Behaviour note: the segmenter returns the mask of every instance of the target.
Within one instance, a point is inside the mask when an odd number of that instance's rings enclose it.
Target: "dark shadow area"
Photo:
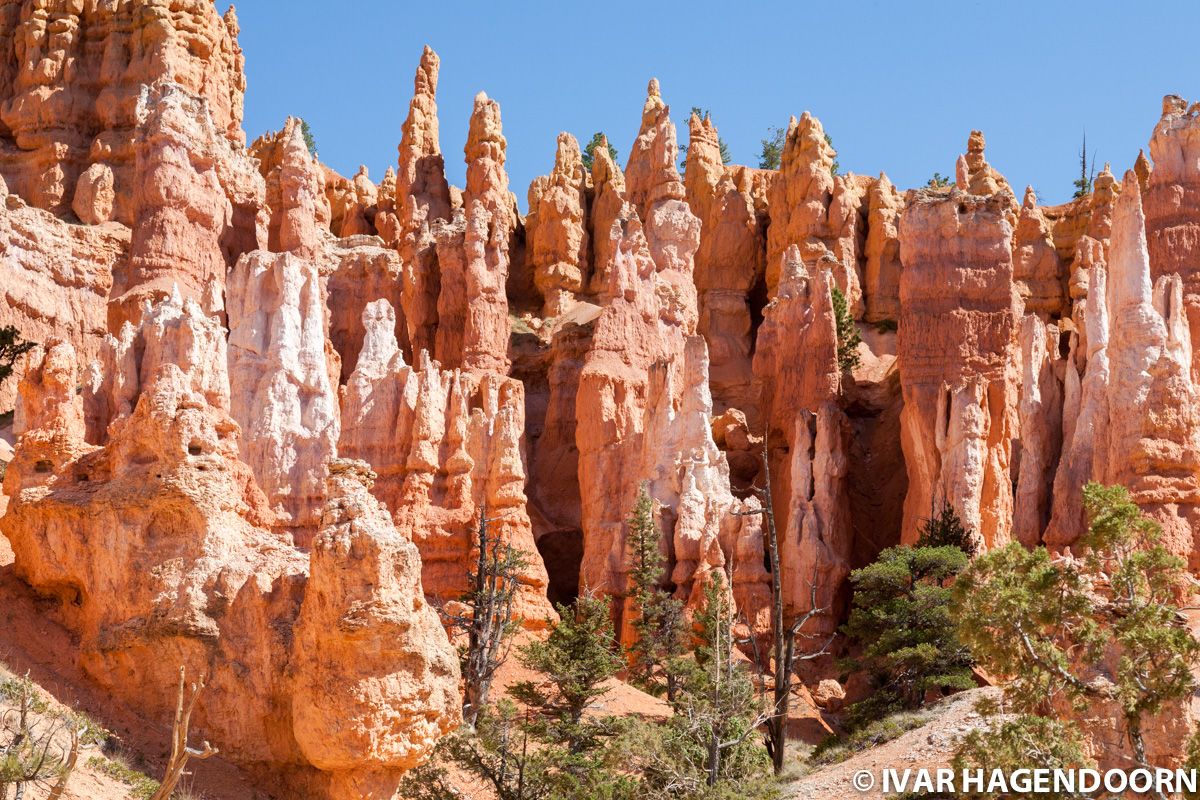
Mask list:
[[[583,541],[582,532],[578,530],[561,530],[548,533],[537,539],[537,547],[545,565],[549,578],[547,594],[550,601],[556,604],[572,604],[578,596],[579,573],[583,554]]]

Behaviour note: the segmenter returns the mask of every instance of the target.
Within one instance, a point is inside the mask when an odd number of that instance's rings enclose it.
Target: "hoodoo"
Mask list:
[[[0,0],[0,330],[29,343],[0,379],[0,590],[30,599],[71,645],[56,666],[149,718],[171,718],[180,665],[208,680],[191,725],[262,790],[278,797],[387,798],[463,721],[459,648],[475,647],[483,621],[464,611],[481,584],[480,527],[516,565],[490,586],[512,596],[498,629],[552,649],[592,598],[611,598],[612,650],[650,635],[637,592],[654,589],[693,639],[709,623],[759,668],[753,677],[763,696],[794,672],[823,732],[846,722],[839,709],[870,692],[871,669],[841,675],[834,656],[862,655],[843,635],[859,573],[889,548],[916,545],[931,517],[953,516],[976,557],[1009,545],[1077,566],[1091,521],[1082,493],[1092,481],[1126,488],[1131,509],[1158,524],[1163,547],[1200,575],[1200,107],[1171,94],[1142,154],[1087,176],[1073,201],[1048,206],[1030,186],[1019,200],[973,129],[953,175],[916,188],[842,171],[820,120],[806,111],[778,133],[778,158],[757,168],[728,163],[714,117],[692,113],[683,165],[666,85],[650,79],[640,115],[630,107],[627,160],[566,131],[545,139],[547,174],[510,188],[520,120],[481,90],[470,105],[461,189],[450,185],[438,133],[439,55],[421,51],[394,164],[345,176],[321,161],[299,117],[248,143],[243,126],[244,67],[237,16],[207,0]],[[644,492],[662,563],[661,574],[634,562],[633,515]],[[765,655],[776,615],[796,632],[796,666]],[[963,687],[947,679],[912,692],[916,706]],[[1101,760],[1127,751],[1120,735],[1096,734]],[[1182,762],[1160,731],[1151,748],[1160,765]],[[622,700],[680,714],[621,683]],[[634,681],[632,655],[602,678]],[[1182,737],[1191,717],[1172,713],[1162,729]]]

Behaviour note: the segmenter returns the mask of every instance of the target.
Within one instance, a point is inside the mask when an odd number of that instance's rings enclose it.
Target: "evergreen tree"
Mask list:
[[[849,312],[846,298],[839,288],[834,286],[831,291],[838,345],[837,350],[837,357],[840,369],[844,372],[852,371],[860,365],[860,356],[857,349],[862,340],[856,324]]]
[[[314,158],[317,156],[317,146],[309,123],[305,120],[301,118],[301,132],[308,151]]]
[[[675,698],[679,685],[681,666],[680,661],[687,649],[687,634],[683,603],[662,587],[665,571],[661,544],[662,534],[655,520],[653,502],[644,483],[639,492],[633,516],[629,520],[629,569],[632,586],[631,595],[634,614],[632,625],[637,637],[630,649],[631,661],[631,679],[655,695],[664,691],[669,702]]]
[[[596,132],[583,150],[581,156],[583,164],[586,170],[590,171],[592,168],[595,150],[603,143],[606,147],[609,155],[614,164],[618,162],[618,152],[614,146],[609,142],[603,132]]]
[[[943,497],[939,509],[921,525],[920,535],[916,544],[917,548],[955,547],[963,551],[966,555],[971,556],[976,554],[978,546],[969,529],[965,527],[951,504]]]
[[[22,340],[18,330],[12,326],[0,327],[0,384],[12,374],[16,360],[35,346],[36,344]]]
[[[932,177],[926,183],[926,188],[935,189],[942,189],[951,187],[955,181],[951,177],[945,176],[940,173],[935,171]]]
[[[1076,770],[1095,767],[1094,762],[1087,756],[1085,744],[1076,727],[1057,720],[1029,714],[1005,715],[1002,704],[987,699],[976,704],[976,709],[991,724],[970,730],[959,744],[952,766],[960,775],[965,770],[982,770],[986,776],[995,771],[1008,775],[1019,769]],[[1045,793],[1010,792],[1004,796],[1013,800],[1036,800],[1046,797]],[[968,800],[991,800],[995,795],[982,792],[960,792],[959,796]],[[1085,795],[1066,793],[1060,797],[1084,799]]]
[[[611,734],[609,720],[584,718],[585,710],[609,691],[605,683],[624,667],[613,629],[610,598],[581,596],[572,607],[557,606],[561,619],[545,641],[533,641],[519,649],[519,658],[522,664],[544,676],[544,680],[523,682],[514,686],[511,693],[538,713],[538,738],[545,743],[565,746],[569,753],[578,754],[595,749],[603,738]]]
[[[848,666],[869,671],[877,686],[875,693],[849,708],[848,718],[852,726],[875,719],[894,711],[921,707],[929,691],[951,691],[974,687],[970,651],[958,640],[950,582],[968,565],[967,553],[955,546],[899,547],[885,549],[874,563],[853,572],[850,578],[854,591],[850,616],[843,630],[862,650]]]
[[[719,572],[714,572],[705,588],[705,605],[694,617],[698,633],[694,659],[682,677],[681,688],[672,704],[674,713],[664,733],[664,745],[676,754],[680,764],[691,764],[691,779],[710,788],[722,784],[737,786],[751,776],[765,775],[769,762],[752,737],[757,729],[771,716],[770,710],[764,710],[745,666],[735,657],[733,609],[728,587]]]
[[[1095,169],[1095,158],[1094,153],[1089,165],[1086,141],[1086,133],[1084,133],[1080,154],[1080,175],[1073,183],[1075,190],[1073,197],[1078,198],[1086,196],[1092,192]]]
[[[835,157],[830,167],[831,173],[834,177],[838,176],[840,169],[840,163]],[[823,136],[825,141],[833,150],[833,141],[831,136],[827,133]]]
[[[778,170],[781,166],[781,159],[786,137],[786,128],[772,127],[768,129],[769,136],[761,140],[761,146],[759,164],[759,169]]]
[[[609,599],[583,596],[572,607],[557,605],[561,621],[544,641],[533,641],[518,650],[521,663],[541,677],[513,685],[508,693],[527,707],[524,711],[507,699],[480,709],[474,729],[462,729],[443,740],[430,762],[412,773],[401,788],[402,795],[420,800],[447,800],[458,797],[444,765],[448,761],[488,784],[501,800],[632,800],[635,781],[613,765],[609,743],[625,729],[621,718],[587,713],[608,691],[606,684],[623,666],[615,640]]]
[[[1083,558],[1054,558],[1043,546],[1029,551],[1016,542],[978,557],[954,584],[954,596],[959,608],[959,634],[983,666],[995,674],[1013,676],[1006,688],[1006,702],[1019,713],[1043,715],[1047,709],[1107,701],[1119,710],[1124,733],[1137,766],[1148,767],[1142,730],[1144,719],[1190,697],[1197,685],[1192,671],[1200,662],[1200,645],[1183,622],[1176,599],[1190,594],[1190,578],[1183,560],[1169,553],[1162,545],[1159,525],[1142,515],[1124,487],[1089,483],[1084,490],[1084,506],[1091,524],[1080,542]]]
[[[467,632],[467,645],[459,651],[464,684],[463,717],[466,724],[474,724],[479,713],[487,704],[494,675],[507,656],[509,641],[520,625],[512,616],[514,599],[519,587],[519,576],[528,565],[528,557],[497,536],[489,535],[489,524],[495,520],[487,518],[485,505],[480,510],[475,547],[477,554],[476,566],[468,574],[470,590],[462,599],[469,610],[465,615],[450,616],[451,625]]]

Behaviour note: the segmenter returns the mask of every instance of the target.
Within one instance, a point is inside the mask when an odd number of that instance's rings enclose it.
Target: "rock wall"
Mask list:
[[[241,126],[245,85],[243,56],[237,42],[239,26],[232,7],[222,18],[210,0],[131,2],[4,0],[0,14],[0,175],[32,206],[61,214],[70,213],[73,202],[95,210],[85,199],[94,197],[96,184],[103,181],[114,205],[98,218],[79,217],[88,223],[116,219],[130,226],[136,217],[134,165],[138,99],[143,86],[166,80],[202,98],[211,113],[216,133],[236,146],[246,142]]]
[[[1017,378],[1013,371],[1019,301],[1014,287],[1009,212],[1012,197],[1005,191],[983,196],[956,189],[948,193],[919,193],[902,212],[899,228],[902,262],[898,351],[904,397],[902,438],[909,481],[902,528],[904,542],[916,541],[920,522],[945,499],[984,545],[990,548],[1008,542],[1012,532],[1013,500],[1010,472],[1011,444],[1016,428]]]
[[[85,358],[95,358],[107,327],[107,302],[115,269],[129,256],[130,230],[116,223],[96,226],[77,226],[64,223],[47,212],[27,206],[21,198],[0,186],[0,271],[0,327],[15,327],[27,341],[46,342],[56,338],[67,341]],[[22,369],[19,363],[14,377],[0,385],[0,410],[12,410]]]
[[[366,785],[386,794],[457,720],[457,670],[453,650],[434,614],[424,605],[415,551],[336,463],[311,560],[271,527],[276,515],[239,456],[239,426],[229,415],[221,326],[194,303],[173,297],[147,310],[134,347],[112,339],[109,361],[137,383],[89,392],[88,406],[118,407],[101,447],[86,442],[84,399],[74,391],[75,352],[65,341],[36,353],[21,390],[19,446],[5,478],[5,492],[12,500],[0,528],[17,555],[17,573],[39,592],[60,601],[55,613],[78,637],[82,668],[107,692],[153,717],[167,719],[173,709],[177,666],[210,679],[193,725],[229,758],[255,773],[265,787],[293,796],[357,799]],[[343,696],[327,688],[332,653]],[[341,722],[350,710],[358,723],[350,734]],[[375,603],[348,605],[349,598],[374,598]]]
[[[280,525],[293,530],[299,545],[307,545],[319,519],[328,461],[336,455],[340,421],[337,394],[326,357],[328,318],[325,294],[315,265],[291,253],[271,254],[259,251],[243,257],[229,275],[229,371],[231,382],[238,387],[232,401],[232,415],[248,436],[241,455],[254,471],[255,478],[267,496]]]
[[[1168,95],[1163,101],[1161,119],[1155,127],[1149,143],[1150,157],[1155,165],[1144,186],[1147,241],[1152,277],[1155,281],[1165,275],[1178,274],[1183,282],[1183,296],[1190,334],[1193,339],[1200,338],[1200,170],[1200,108],[1176,95]],[[1193,364],[1193,377],[1198,373],[1197,365]]]
[[[718,133],[710,119],[693,115],[689,121],[690,132],[685,181],[688,204],[702,223],[699,247],[695,256],[694,278],[699,300],[698,332],[706,339],[710,354],[710,381],[718,413],[734,407],[756,417],[759,401],[752,388],[751,353],[753,347],[752,292],[765,289],[765,219],[757,212],[755,194],[762,184],[759,172],[740,167],[726,168],[721,159]]]
[[[763,399],[767,423],[766,430],[785,608],[796,617],[815,608],[829,609],[807,632],[833,632],[841,611],[834,607],[849,571],[854,538],[851,531],[847,476],[848,470],[849,423],[841,407],[841,372],[837,357],[838,346],[832,297],[833,275],[819,267],[811,274],[806,270],[797,245],[788,247],[774,299],[766,308],[754,364]]]
[[[129,2],[0,0],[0,322],[43,344],[0,389],[0,413],[13,407],[17,443],[0,526],[16,553],[18,571],[79,637],[79,659],[114,695],[166,711],[178,661],[213,675],[200,723],[231,759],[316,797],[382,795],[457,721],[454,657],[430,607],[461,594],[481,508],[500,537],[528,555],[517,612],[533,628],[555,618],[547,597],[568,601],[582,591],[625,594],[628,516],[644,483],[664,533],[670,588],[693,606],[713,572],[724,572],[749,634],[769,628],[760,491],[770,467],[787,617],[825,607],[809,632],[833,631],[845,606],[848,574],[890,544],[915,541],[922,520],[945,498],[987,548],[1010,541],[1069,548],[1084,526],[1078,491],[1088,479],[1123,483],[1200,574],[1197,388],[1198,109],[1171,95],[1144,154],[1120,182],[1106,166],[1089,195],[1055,207],[1016,198],[973,130],[950,187],[901,191],[886,178],[840,174],[821,124],[807,112],[787,126],[779,170],[725,164],[712,118],[692,116],[684,177],[670,108],[652,79],[625,169],[600,144],[586,164],[575,136],[559,134],[552,170],[530,184],[525,218],[509,188],[500,105],[480,92],[469,119],[464,189],[447,184],[437,114],[438,55],[422,52],[395,165],[376,183],[367,172],[342,177],[310,153],[297,118],[245,148],[236,17],[203,0]],[[859,325],[858,366],[846,363],[837,330]],[[628,607],[616,604],[622,638],[632,638]],[[851,318],[838,320],[838,292]]]
[[[426,591],[443,602],[456,600],[465,592],[481,507],[492,520],[489,532],[529,555],[529,568],[522,576],[516,612],[535,627],[555,614],[546,601],[547,574],[534,545],[525,492],[525,474],[520,450],[524,419],[523,384],[501,376],[443,369],[424,352],[417,366],[406,365],[394,335],[394,311],[385,299],[368,304],[362,319],[367,335],[358,364],[345,387],[340,448],[341,454],[373,464],[378,473],[372,492],[391,511],[397,525],[420,549]]]

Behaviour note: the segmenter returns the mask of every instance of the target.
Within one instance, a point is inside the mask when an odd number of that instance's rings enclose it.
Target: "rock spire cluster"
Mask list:
[[[458,672],[452,643],[435,610],[465,590],[481,509],[499,538],[527,555],[516,597],[517,616],[532,630],[555,622],[553,606],[586,591],[626,596],[629,518],[642,486],[653,500],[673,593],[694,608],[714,574],[724,576],[747,634],[768,631],[770,598],[760,490],[770,475],[786,616],[820,609],[807,633],[832,633],[846,612],[848,575],[890,545],[913,542],[930,510],[949,503],[982,548],[1017,542],[1068,549],[1085,528],[1078,492],[1088,480],[1122,484],[1165,531],[1167,545],[1200,575],[1200,355],[1200,108],[1169,95],[1145,152],[1125,171],[1104,168],[1089,195],[1049,207],[1028,189],[1019,201],[972,130],[950,186],[902,190],[886,177],[842,173],[820,120],[806,112],[788,123],[778,170],[723,163],[716,119],[692,115],[683,173],[667,89],[651,79],[627,163],[616,164],[602,142],[587,167],[577,137],[560,132],[549,172],[529,185],[523,210],[509,182],[501,105],[481,91],[467,120],[465,187],[450,186],[439,141],[437,54],[421,53],[395,164],[382,175],[339,175],[309,150],[299,118],[247,145],[241,122],[245,81],[235,12],[219,16],[209,0],[122,2],[0,1],[0,135],[0,322],[39,344],[0,388],[0,412],[13,411],[14,454],[4,477],[0,530],[15,554],[15,574],[55,604],[83,670],[117,699],[168,714],[179,663],[211,677],[196,723],[229,758],[281,793],[336,799],[386,795],[459,722]],[[632,608],[615,603],[616,623],[628,642]]]

